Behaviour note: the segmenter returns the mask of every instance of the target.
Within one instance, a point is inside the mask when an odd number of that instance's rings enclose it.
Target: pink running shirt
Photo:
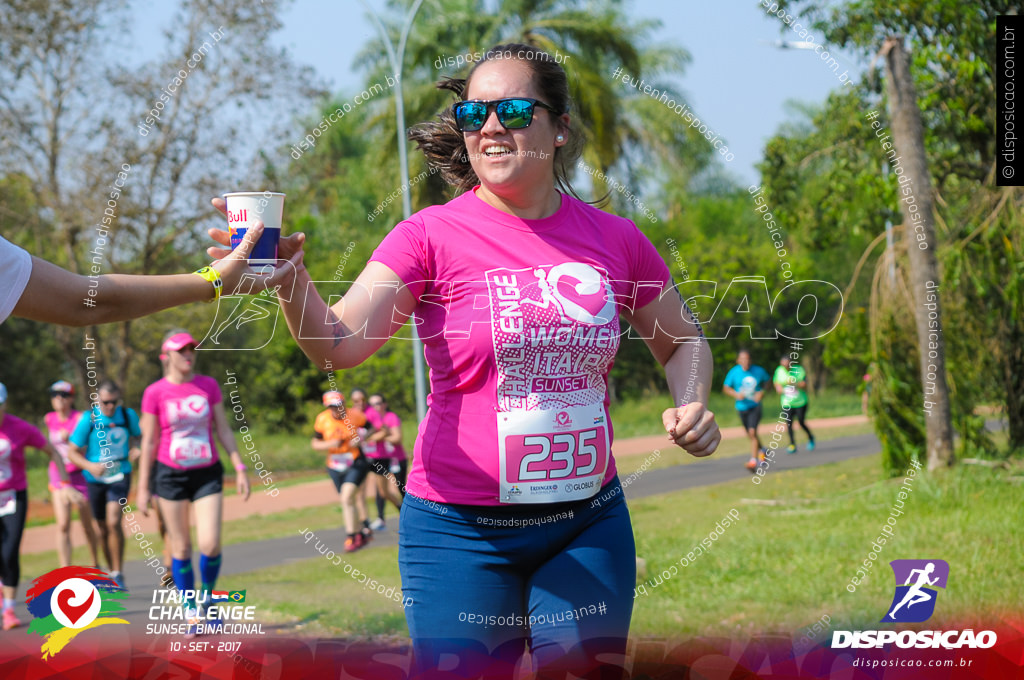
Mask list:
[[[64,460],[66,471],[70,473],[77,471],[78,467],[69,461],[68,456],[69,445],[68,440],[82,413],[73,409],[66,420],[61,420],[60,415],[55,411],[49,412],[43,417],[47,429],[48,439]],[[50,466],[50,472],[51,482],[54,478],[59,479],[55,463],[51,459]]]
[[[25,447],[30,446],[40,449],[46,447],[47,440],[36,427],[25,421],[9,414],[5,414],[0,425],[0,491],[18,491],[27,489],[27,481],[25,471]]]
[[[415,311],[432,382],[428,413],[419,429],[407,490],[416,496],[440,502],[479,505],[588,499],[616,475],[611,452],[612,430],[608,415],[607,377],[622,333],[617,315],[621,309],[638,309],[655,300],[671,279],[668,268],[652,244],[630,220],[611,215],[567,195],[554,215],[538,220],[521,219],[491,207],[476,196],[475,189],[447,203],[422,210],[393,228],[370,258],[392,269],[420,302]]]
[[[406,454],[401,444],[396,445],[383,441],[367,444],[367,458],[387,458],[406,459]],[[381,429],[401,426],[401,421],[395,413],[389,411],[382,416],[372,407],[368,407],[365,412],[369,423],[376,429]]]
[[[206,467],[217,462],[218,452],[212,436],[213,406],[223,401],[219,384],[212,377],[195,374],[190,382],[177,385],[164,378],[148,386],[144,392],[141,404],[141,412],[156,415],[160,430],[160,436],[157,454],[157,461],[175,469],[184,470]]]

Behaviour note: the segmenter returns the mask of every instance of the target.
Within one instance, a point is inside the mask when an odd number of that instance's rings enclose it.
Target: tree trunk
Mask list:
[[[910,187],[910,195],[901,193],[900,205],[903,214],[909,259],[920,360],[921,383],[923,388],[927,445],[927,465],[929,470],[953,464],[952,430],[939,297],[940,276],[934,250],[936,246],[932,188],[924,147],[922,122],[902,36],[888,38],[884,47],[887,75],[887,92],[889,101],[893,143],[909,181],[901,186]],[[915,202],[918,213],[912,210],[908,198]]]
[[[1009,445],[1011,449],[1024,448],[1024,368],[1024,337],[1017,328],[1004,336],[1009,341],[1004,345],[1006,352],[1006,360],[1003,365],[1004,369],[1005,413],[1009,426]]]

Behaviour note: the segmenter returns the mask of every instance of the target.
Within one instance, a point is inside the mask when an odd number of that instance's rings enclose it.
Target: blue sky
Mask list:
[[[784,105],[791,100],[818,103],[840,84],[835,74],[813,50],[780,49],[770,44],[781,39],[800,40],[778,19],[767,16],[758,0],[722,0],[713,3],[690,0],[635,0],[629,6],[636,17],[661,19],[663,25],[656,37],[660,41],[677,43],[689,51],[693,60],[676,86],[685,94],[691,109],[723,138],[735,158],[724,166],[743,183],[753,183],[758,177],[754,164],[759,160],[764,143],[791,114]],[[277,43],[288,48],[298,62],[311,65],[332,89],[355,92],[362,88],[363,74],[353,68],[354,57],[361,47],[377,34],[358,0],[296,0],[286,11]],[[159,32],[171,17],[176,2],[143,0],[135,5],[136,24],[132,31],[137,49],[144,53],[149,45],[160,44]],[[866,66],[849,53],[834,53],[840,73],[848,69],[850,78],[857,79]],[[427,2],[420,13],[430,11]]]

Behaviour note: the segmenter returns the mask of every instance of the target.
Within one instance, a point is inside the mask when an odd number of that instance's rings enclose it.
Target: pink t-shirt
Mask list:
[[[71,473],[80,469],[68,459],[68,453],[69,445],[68,440],[82,414],[72,409],[67,419],[62,419],[56,411],[47,413],[43,418],[47,429],[48,439],[62,457],[67,472]],[[55,463],[50,460],[51,478],[58,472]]]
[[[371,458],[391,458],[406,459],[406,454],[401,444],[392,444],[388,442],[381,441],[369,444],[373,449],[367,451],[366,455]],[[366,411],[367,420],[376,429],[382,429],[401,426],[401,421],[395,413],[389,411],[382,416],[370,406]]]
[[[157,415],[160,431],[160,437],[157,455],[158,461],[173,468],[186,470],[204,467],[215,464],[218,459],[218,452],[212,436],[213,410],[214,405],[223,401],[219,384],[212,377],[195,374],[190,382],[177,385],[164,378],[148,386],[144,392],[141,404],[141,412]]]
[[[493,208],[470,191],[444,205],[427,208],[395,226],[370,258],[391,268],[419,301],[415,314],[430,374],[429,410],[419,429],[407,491],[417,496],[440,502],[482,505],[580,500],[596,494],[616,473],[611,453],[612,430],[608,415],[607,377],[622,333],[617,314],[623,309],[638,309],[655,300],[672,277],[655,248],[630,220],[614,216],[564,194],[557,212],[546,219],[524,220]]]
[[[8,414],[3,416],[3,420],[0,424],[0,491],[19,491],[27,488],[27,483],[25,471],[25,447],[30,446],[41,449],[46,446],[47,441],[38,428],[19,418]]]

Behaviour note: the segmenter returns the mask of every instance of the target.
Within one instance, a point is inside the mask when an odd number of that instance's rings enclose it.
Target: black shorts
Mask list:
[[[194,501],[206,496],[222,492],[224,470],[220,460],[212,465],[188,470],[180,470],[156,461],[153,487],[155,496],[171,501],[190,500]]]
[[[111,502],[120,504],[120,499],[127,499],[130,487],[131,473],[124,474],[123,479],[117,482],[109,483],[87,482],[88,500],[94,519],[103,524],[106,520],[106,505]]]
[[[344,482],[344,478],[349,470],[341,471],[327,467],[327,471],[336,489],[336,491],[340,493],[341,487]]]
[[[370,458],[369,460],[371,471],[376,474],[387,479],[394,478],[400,491],[404,494],[405,481],[407,468],[407,460],[404,458],[397,458],[390,457],[386,458]]]
[[[343,484],[351,483],[357,486],[361,485],[369,473],[371,468],[369,461],[364,455],[360,455],[355,459],[350,467],[345,472],[343,478]]]
[[[743,426],[746,430],[756,429],[762,417],[762,404],[759,402],[754,408],[738,411],[739,417]]]

